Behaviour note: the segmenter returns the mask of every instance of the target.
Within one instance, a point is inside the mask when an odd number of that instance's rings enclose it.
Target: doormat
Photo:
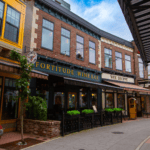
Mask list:
[[[22,140],[20,140],[8,143],[1,145],[0,144],[0,148],[2,148],[6,150],[20,150],[20,149],[28,147],[39,143],[42,143],[43,141],[35,139],[29,138],[25,138],[24,141],[28,144],[26,145],[18,145],[16,144]]]

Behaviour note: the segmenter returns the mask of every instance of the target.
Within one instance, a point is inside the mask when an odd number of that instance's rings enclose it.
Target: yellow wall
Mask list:
[[[19,0],[3,0],[4,4],[5,4],[4,8],[3,21],[2,29],[2,33],[0,37],[0,42],[4,42],[6,44],[10,44],[8,45],[15,46],[13,47],[21,50],[23,46],[24,29],[25,20],[26,6],[24,3]],[[18,43],[16,43],[4,38],[5,26],[6,21],[7,5],[11,6],[12,7],[18,11],[20,12],[20,26],[19,30]],[[21,51],[20,52],[21,54]]]

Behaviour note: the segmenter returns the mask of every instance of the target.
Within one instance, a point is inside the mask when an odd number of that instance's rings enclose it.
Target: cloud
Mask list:
[[[127,25],[117,0],[101,0],[100,2],[96,2],[93,0],[88,2],[88,4],[85,4],[84,0],[64,0],[67,2],[71,5],[71,11],[89,22],[102,30],[103,30],[117,36],[127,40],[129,41],[133,40],[131,33]]]

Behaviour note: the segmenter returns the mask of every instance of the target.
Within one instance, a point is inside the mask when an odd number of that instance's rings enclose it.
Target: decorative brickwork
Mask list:
[[[60,126],[61,122],[59,121],[44,121],[34,120],[28,119],[24,119],[24,133],[30,133],[36,135],[42,136],[46,136],[50,138],[56,137],[60,136]],[[17,131],[21,132],[20,131],[20,119],[18,119],[17,122]]]

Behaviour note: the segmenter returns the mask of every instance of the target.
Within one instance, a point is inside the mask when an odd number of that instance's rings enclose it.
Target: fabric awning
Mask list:
[[[0,60],[0,71],[6,71],[6,72],[19,74],[20,72],[20,68],[19,64],[15,63],[12,62],[14,61],[10,62],[2,60]],[[30,77],[37,78],[48,80],[48,74],[38,71],[34,70],[32,70],[31,75],[32,76]],[[7,60],[9,60],[8,58]]]
[[[134,84],[129,84],[117,82],[114,82],[105,80],[105,82],[109,83],[113,85],[115,85],[121,88],[123,88],[123,90],[130,91],[142,92],[146,93],[150,93],[150,90],[139,86]]]
[[[97,82],[95,82],[84,80],[77,79],[73,78],[63,77],[64,79],[64,83],[66,84],[80,86],[86,87],[97,88],[111,89],[114,90],[123,90],[123,88],[114,86],[101,83]]]

